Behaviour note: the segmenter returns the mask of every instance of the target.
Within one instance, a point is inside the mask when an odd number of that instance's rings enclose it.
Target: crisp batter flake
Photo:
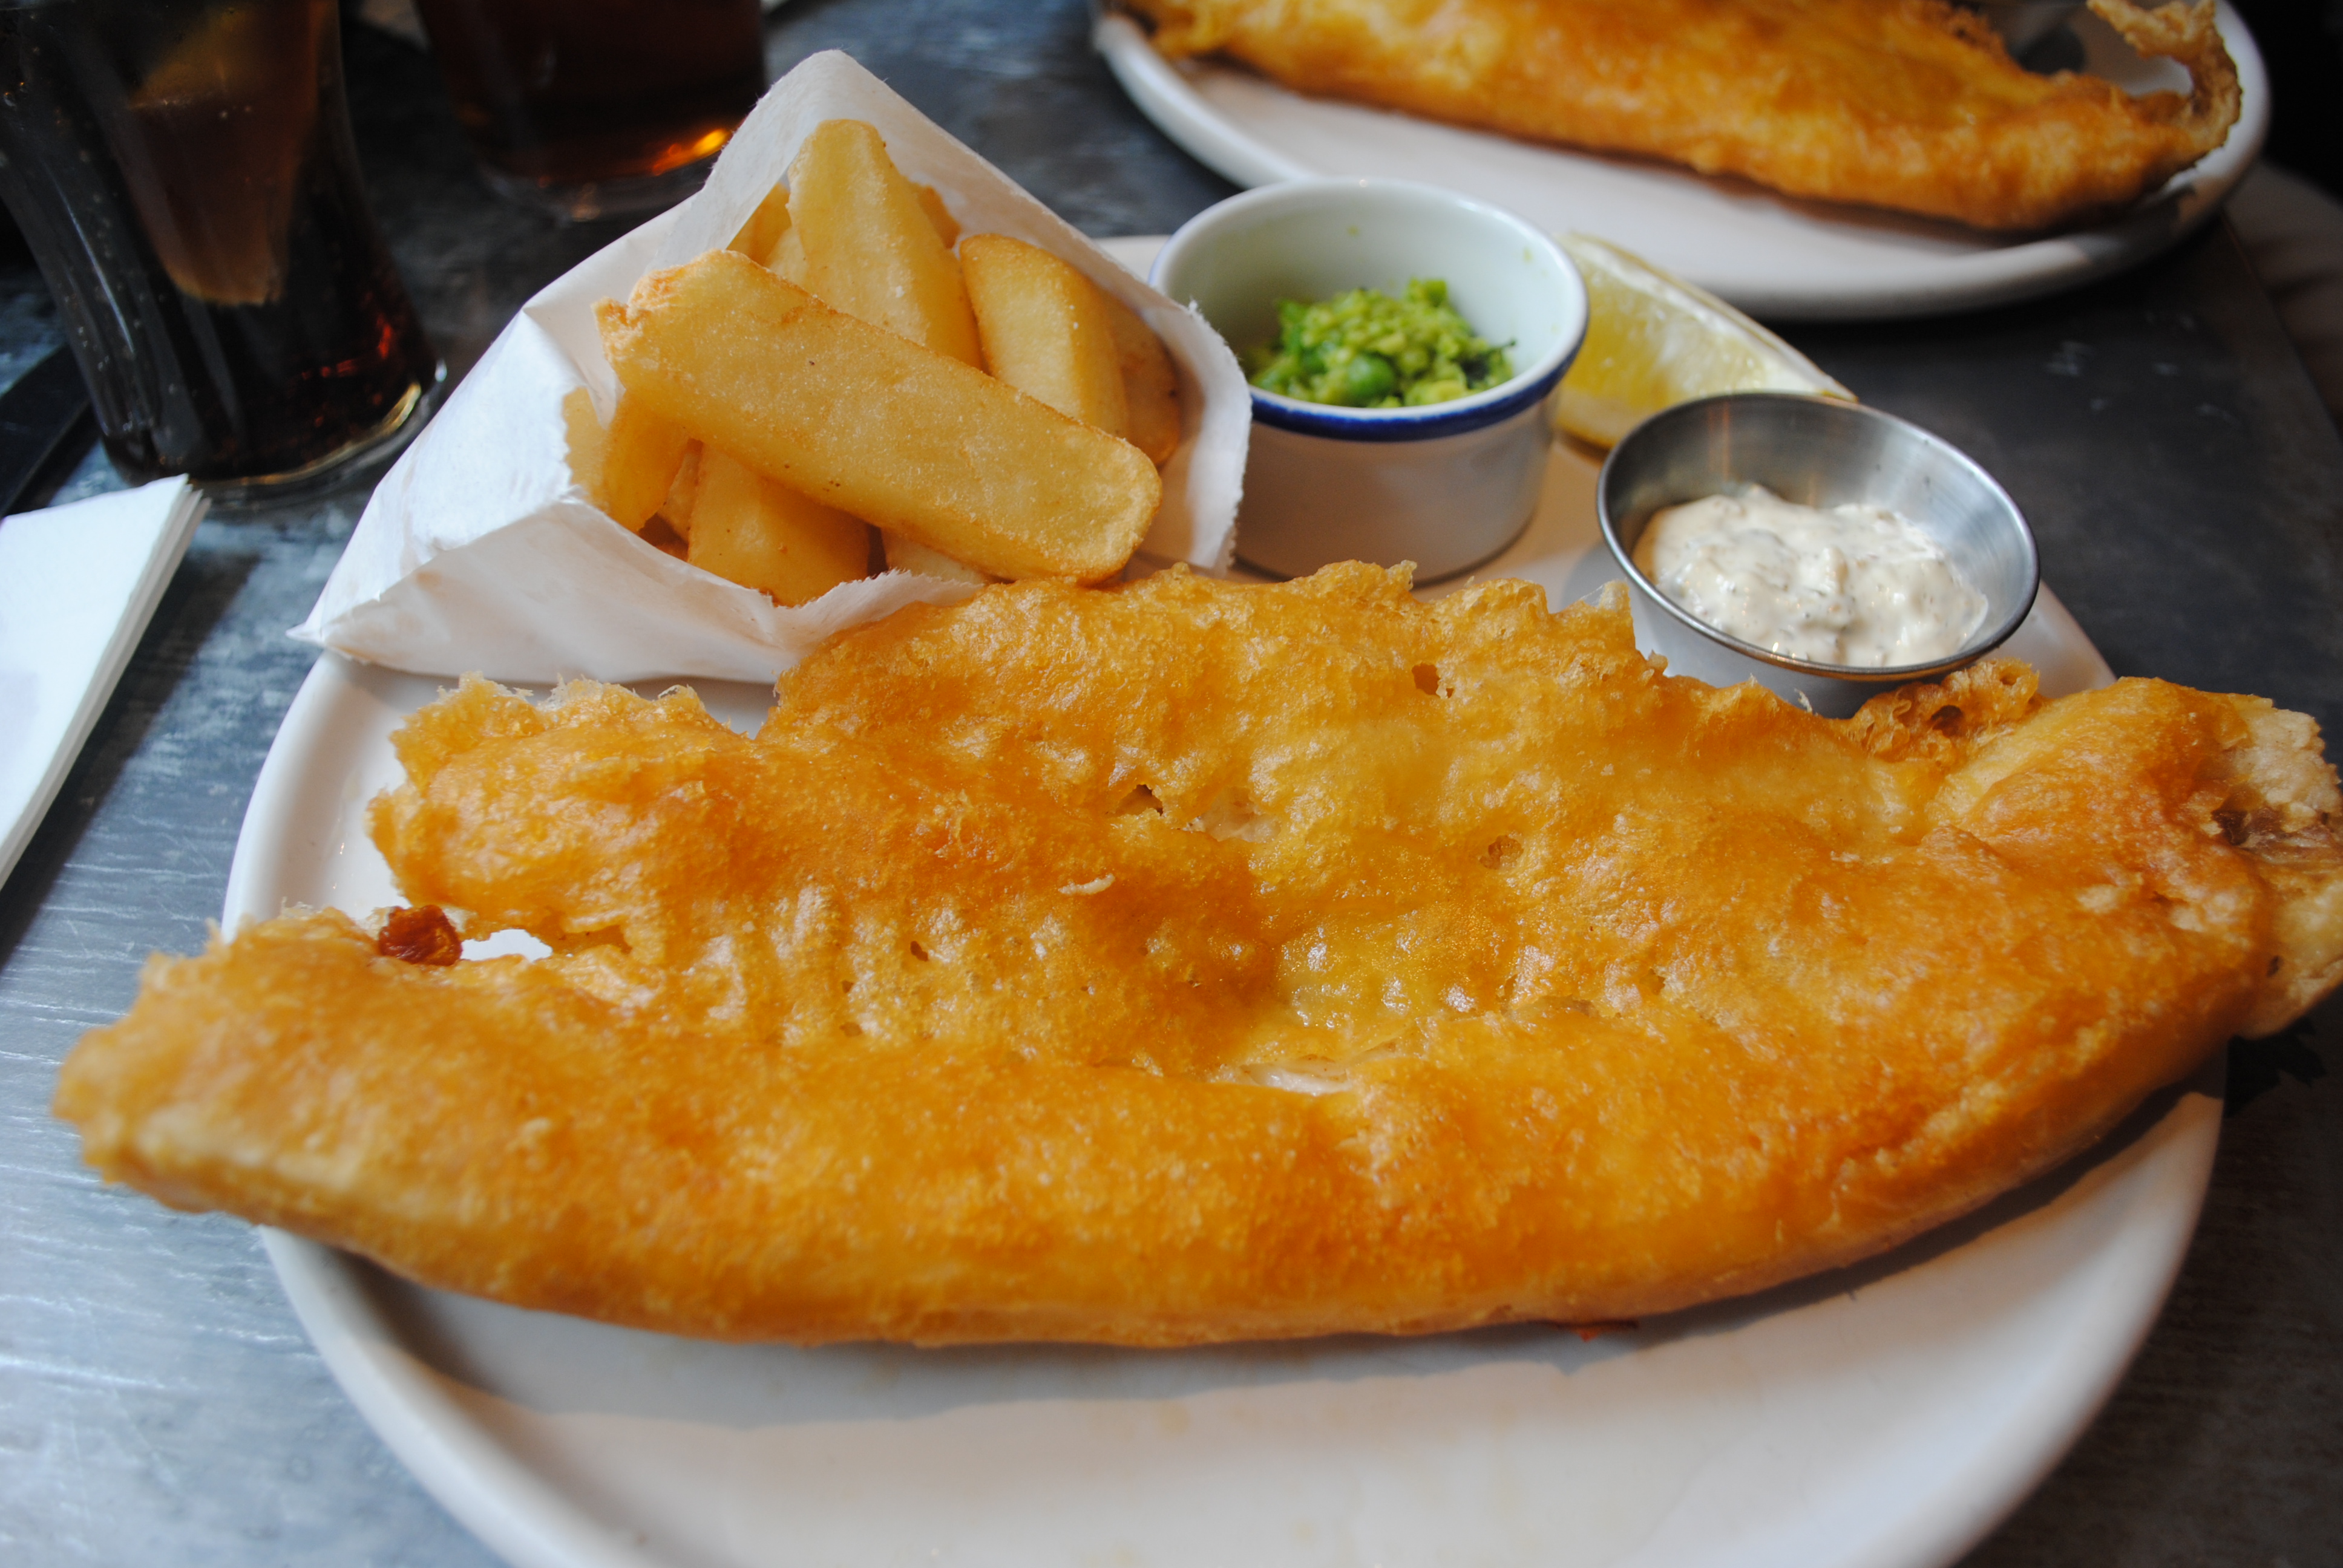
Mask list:
[[[343,913],[295,912],[151,967],[136,1007],[72,1054],[57,1098],[99,1169],[181,1207],[224,1208],[365,1253],[422,1282],[630,1324],[728,1339],[1089,1340],[1136,1344],[1637,1316],[1755,1288],[1878,1251],[2068,1157],[2238,1031],[2280,1027],[2343,976],[2343,871],[2335,779],[2309,721],[2262,703],[2137,679],[2045,705],[2026,667],[1996,661],[1825,721],[1762,692],[1670,678],[1637,652],[1621,597],[1548,614],[1539,588],[1499,581],[1423,606],[1400,574],[1346,565],[1283,587],[1232,587],[1175,571],[1113,590],[1009,584],[841,635],[788,677],[759,736],[732,733],[683,690],[655,699],[579,683],[538,706],[476,678],[410,719],[396,739],[408,781],[374,806],[375,834],[408,900],[452,910],[468,934],[528,929],[553,955],[450,963],[413,916],[386,940]]]
[[[2190,73],[2191,91],[2132,96],[2106,80],[2070,72],[2037,76],[2016,65],[1987,22],[1947,0],[1123,0],[1156,24],[1155,45],[1171,57],[1219,50],[1302,92],[1350,98],[1520,136],[1675,161],[1705,174],[1740,176],[1793,196],[1900,209],[1996,230],[2036,229],[2092,216],[2130,203],[2224,143],[2240,111],[2237,71],[2219,38],[2214,0],[2143,7],[2127,0],[2090,0],[2091,6],[2143,54],[2176,59]]]

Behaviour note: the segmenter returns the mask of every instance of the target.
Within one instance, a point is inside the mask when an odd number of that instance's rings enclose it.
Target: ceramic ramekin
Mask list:
[[[1193,306],[1239,351],[1273,337],[1280,299],[1321,300],[1359,286],[1398,295],[1413,278],[1443,279],[1451,303],[1485,340],[1505,346],[1517,374],[1498,387],[1448,403],[1393,410],[1328,407],[1252,388],[1253,420],[1236,549],[1245,563],[1279,576],[1302,576],[1334,560],[1412,561],[1425,582],[1465,570],[1496,555],[1521,532],[1534,512],[1551,442],[1550,403],[1584,335],[1588,309],[1584,285],[1568,259],[1544,234],[1506,211],[1446,190],[1394,180],[1301,180],[1255,189],[1214,206],[1183,225],[1159,254],[1150,279],[1163,294]]]
[[[1774,393],[1737,393],[1682,404],[1644,420],[1614,448],[1597,481],[1597,510],[1604,539],[1628,583],[1641,644],[1667,658],[1671,672],[1725,686],[1755,678],[1779,695],[1832,718],[1850,715],[1868,699],[1908,681],[1937,678],[1986,655],[2014,633],[2030,610],[2038,587],[2038,561],[2033,535],[2016,504],[1982,467],[1941,437],[1892,416],[1843,400]],[[1710,627],[1663,595],[1634,564],[1634,550],[1652,516],[1664,508],[1755,485],[1799,504],[1825,508],[1857,501],[1887,508],[1914,522],[1987,599],[1978,629],[1950,658],[1880,669],[1820,664],[1760,648]]]

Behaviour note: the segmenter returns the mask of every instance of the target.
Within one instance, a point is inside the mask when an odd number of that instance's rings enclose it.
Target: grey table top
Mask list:
[[[205,523],[59,799],[0,897],[0,1559],[15,1563],[488,1563],[490,1556],[413,1483],[342,1397],[289,1312],[250,1229],[101,1189],[47,1108],[56,1064],[82,1030],[119,1015],[149,950],[193,950],[219,906],[246,797],[312,653],[282,636],[307,610],[355,522],[362,494],[280,512]],[[1863,398],[1943,432],[1998,475],[2035,521],[2048,580],[2117,670],[2261,694],[2343,728],[2343,450],[2234,239],[2217,226],[2168,256],[2101,286],[2029,306],[1952,318],[1791,334]],[[2201,1230],[2158,1328],[2103,1414],[2043,1487],[1967,1559],[1973,1568],[2078,1563],[2302,1568],[2343,1563],[2343,1083],[2318,1081],[2343,1028],[2343,1008],[2328,1007],[2317,1033],[2231,1050],[2228,1117]],[[794,0],[769,26],[774,75],[820,47],[845,46],[960,137],[1091,234],[1165,232],[1231,188],[1172,147],[1127,105],[1089,48],[1082,0],[1018,6],[950,0]],[[428,62],[392,39],[356,28],[347,42],[359,140],[375,202],[430,327],[459,374],[529,293],[614,236],[609,226],[559,230],[498,205],[477,186]],[[39,276],[20,254],[0,256],[0,383],[58,339]],[[64,494],[114,487],[96,457],[64,479]]]

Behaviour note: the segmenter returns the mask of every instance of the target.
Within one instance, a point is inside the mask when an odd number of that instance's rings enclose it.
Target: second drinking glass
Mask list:
[[[688,196],[765,87],[759,0],[417,0],[417,7],[457,113],[489,186],[502,195],[567,222],[655,210]]]

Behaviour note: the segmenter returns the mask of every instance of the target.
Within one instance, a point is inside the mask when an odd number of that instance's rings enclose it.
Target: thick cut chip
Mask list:
[[[806,287],[808,283],[808,266],[800,231],[793,227],[781,236],[767,263],[777,275],[800,287]]]
[[[971,236],[961,246],[962,268],[983,348],[983,366],[990,374],[1066,415],[1118,437],[1128,437],[1129,413],[1121,365],[1104,295],[1089,278],[1051,253],[1003,235]]]
[[[541,708],[477,680],[415,716],[395,739],[408,781],[374,808],[374,835],[410,903],[466,911],[465,936],[523,927],[552,952],[434,967],[383,957],[367,928],[332,912],[253,924],[196,960],[156,960],[129,1017],[85,1039],[64,1067],[57,1100],[98,1169],[184,1207],[221,1207],[365,1253],[424,1282],[671,1332],[734,1339],[1097,1340],[1137,1344],[1637,1317],[1870,1255],[2066,1159],[2240,1031],[2282,1028],[2343,975],[2343,804],[2310,721],[2260,703],[2137,679],[2044,705],[2023,665],[1989,663],[1828,721],[1764,693],[1665,677],[1636,651],[1623,595],[1549,615],[1539,587],[1498,581],[1423,606],[1399,575],[1352,565],[1272,588],[1217,584],[1176,569],[1121,588],[998,585],[948,610],[918,605],[835,638],[789,674],[756,739],[726,729],[691,698],[578,685]]]
[[[1181,432],[1178,373],[1161,340],[1134,311],[1102,290],[1099,294],[1105,306],[1124,381],[1128,422],[1126,437],[1160,467],[1168,461],[1178,447]]]
[[[928,216],[940,242],[948,251],[958,244],[960,235],[960,225],[950,211],[941,195],[932,186],[920,183],[913,187],[922,210]]]
[[[899,533],[882,530],[880,535],[885,563],[889,569],[911,572],[949,580],[980,584],[994,580],[980,570]]]
[[[622,394],[608,428],[602,463],[601,505],[613,518],[636,532],[660,508],[674,482],[693,434],[681,424],[659,414],[640,400]]]
[[[604,473],[608,447],[608,433],[595,412],[590,394],[581,386],[567,394],[562,404],[568,459],[574,481],[599,504],[604,493]]]
[[[982,363],[979,337],[958,267],[917,187],[895,168],[876,129],[861,121],[832,120],[818,126],[801,145],[789,174],[791,231],[799,236],[804,256],[803,286],[835,309],[881,327],[971,366]]]
[[[728,580],[763,591],[783,605],[807,604],[837,585],[866,576],[870,554],[869,527],[856,518],[809,499],[715,449],[704,447],[699,463],[696,490],[688,524],[678,530],[689,539],[689,562]]]
[[[690,536],[691,522],[698,494],[701,462],[704,451],[702,444],[695,439],[688,445],[675,477],[658,514],[679,538],[688,541]]]
[[[776,183],[736,236],[729,247],[761,264],[769,265],[775,250],[791,226],[787,186]]]
[[[641,280],[628,306],[607,300],[598,307],[605,350],[628,394],[740,460],[803,494],[1002,578],[1059,577],[1094,581],[1121,569],[1160,505],[1161,482],[1151,462],[1131,444],[1068,418],[976,369],[841,313],[733,252],[717,251]]]

